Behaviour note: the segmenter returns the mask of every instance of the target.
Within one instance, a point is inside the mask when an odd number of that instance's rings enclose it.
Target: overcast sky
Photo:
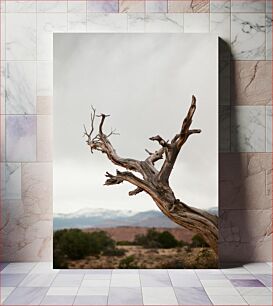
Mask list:
[[[114,186],[103,186],[106,170],[114,174],[117,167],[111,164],[107,157],[99,152],[91,154],[83,136],[83,124],[89,125],[90,108],[91,104],[100,112],[112,115],[106,120],[104,128],[109,131],[112,126],[121,134],[110,138],[119,155],[144,160],[147,156],[145,149],[154,150],[159,148],[157,144],[149,141],[149,137],[159,134],[166,139],[170,139],[178,132],[191,102],[191,94],[197,97],[197,108],[193,121],[192,128],[200,128],[202,133],[191,136],[183,147],[170,178],[170,183],[177,197],[189,205],[201,208],[218,206],[218,39],[214,34],[54,34],[54,212],[72,212],[86,207],[134,210],[139,211],[157,209],[152,200],[143,193],[130,198],[127,193],[135,187],[126,183]]]

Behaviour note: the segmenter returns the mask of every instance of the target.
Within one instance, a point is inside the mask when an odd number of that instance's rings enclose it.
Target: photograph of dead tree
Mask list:
[[[214,35],[150,34],[56,34],[54,40],[54,208],[53,257],[54,268],[89,269],[162,269],[217,268],[218,264],[218,79],[217,67],[218,41]],[[202,48],[203,53],[193,52],[197,48]]]

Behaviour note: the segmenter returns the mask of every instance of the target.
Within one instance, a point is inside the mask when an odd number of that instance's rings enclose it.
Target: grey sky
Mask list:
[[[115,173],[116,166],[112,165],[105,155],[95,152],[92,156],[83,137],[83,124],[89,125],[89,117],[91,104],[99,111],[112,115],[105,121],[105,129],[116,128],[120,135],[111,137],[111,141],[121,156],[142,159],[148,157],[144,149],[154,150],[158,149],[158,145],[149,141],[149,137],[159,134],[165,139],[169,139],[178,132],[191,101],[192,93],[197,97],[197,108],[192,127],[201,129],[202,133],[190,137],[181,151],[170,180],[171,185],[177,197],[189,205],[204,208],[218,205],[218,37],[212,34],[54,34],[54,212],[69,212],[88,207],[115,209],[143,210],[156,209],[156,206],[150,198],[143,193],[133,197],[128,197],[128,191],[135,188],[129,184],[107,187],[103,186],[106,171]]]

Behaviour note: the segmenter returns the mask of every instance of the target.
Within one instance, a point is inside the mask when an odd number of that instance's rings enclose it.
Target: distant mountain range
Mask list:
[[[157,227],[174,228],[178,226],[168,218],[164,215],[160,211],[152,210],[141,212],[137,212],[129,210],[114,210],[102,209],[86,208],[77,211],[73,213],[61,214],[54,214],[54,230],[66,228],[93,228],[97,227],[108,228],[113,227],[126,226]],[[218,212],[218,207],[214,207],[207,210],[209,212],[216,215]]]

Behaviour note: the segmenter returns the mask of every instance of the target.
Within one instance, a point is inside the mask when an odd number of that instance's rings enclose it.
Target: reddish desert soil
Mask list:
[[[150,228],[144,227],[117,227],[113,228],[89,228],[83,229],[83,231],[90,232],[99,231],[97,230],[102,230],[106,232],[110,235],[113,240],[118,241],[133,241],[135,237],[135,235],[141,234],[145,234],[148,230]],[[186,229],[182,228],[157,228],[155,229],[159,232],[167,231],[174,235],[175,238],[180,241],[181,240],[190,243],[193,235],[191,232]]]

